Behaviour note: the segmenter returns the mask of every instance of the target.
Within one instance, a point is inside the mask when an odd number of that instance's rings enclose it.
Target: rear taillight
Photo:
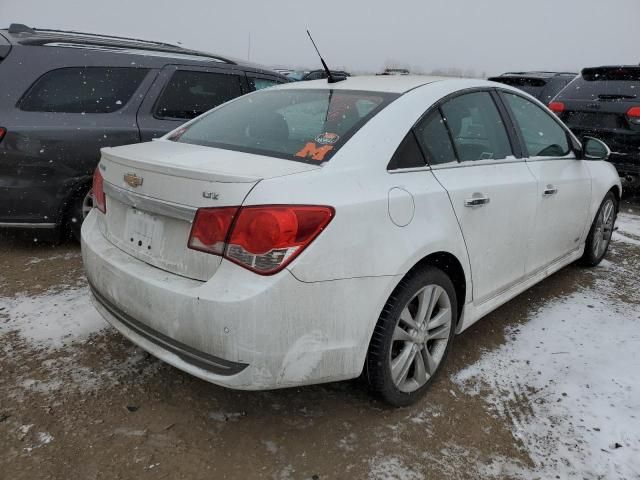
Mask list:
[[[94,172],[92,189],[93,195],[94,206],[100,210],[101,212],[106,213],[106,199],[104,191],[103,180],[99,167],[97,167]]]
[[[6,128],[2,127],[0,127],[0,140],[1,142],[7,132]]]
[[[553,101],[549,103],[549,109],[555,113],[557,115],[561,114],[565,109],[565,105],[563,102]]]
[[[188,248],[218,255],[223,255],[228,233],[232,224],[239,207],[225,207],[223,208],[204,208],[198,209],[193,223],[188,243]]]
[[[630,108],[629,108],[627,112],[626,113],[627,118],[629,122],[635,125],[640,125],[640,106],[635,106]]]
[[[222,256],[248,269],[260,274],[273,274],[281,270],[303,251],[322,231],[334,216],[334,208],[323,206],[272,205],[263,206],[209,208],[199,209],[196,214],[188,243],[189,248]]]

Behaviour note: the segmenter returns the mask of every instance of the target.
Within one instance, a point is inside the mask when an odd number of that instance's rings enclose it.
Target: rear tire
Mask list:
[[[410,405],[422,397],[439,371],[450,349],[457,321],[457,301],[454,286],[447,275],[436,267],[428,266],[416,271],[402,281],[391,295],[380,316],[373,334],[365,363],[364,379],[372,391],[379,395],[389,404],[397,407]]]
[[[592,223],[585,245],[585,251],[579,262],[584,266],[593,267],[598,265],[602,260],[606,254],[609,246],[618,210],[618,203],[617,199],[611,190],[605,196]]]
[[[76,194],[69,207],[66,222],[67,230],[76,241],[80,242],[81,234],[81,227],[84,220],[93,207],[93,197],[91,188],[81,190],[77,195]]]

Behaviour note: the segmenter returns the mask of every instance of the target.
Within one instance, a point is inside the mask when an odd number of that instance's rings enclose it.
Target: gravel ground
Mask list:
[[[624,203],[610,252],[601,266],[591,269],[569,266],[505,305],[457,337],[444,370],[424,400],[411,408],[391,409],[369,397],[357,381],[268,392],[235,392],[205,383],[160,362],[128,342],[102,321],[90,304],[77,245],[46,246],[29,238],[0,238],[0,477],[10,479],[32,478],[77,479],[205,479],[220,478],[327,479],[342,478],[403,479],[580,478],[625,479],[640,478],[640,386],[638,381],[640,326],[640,213],[637,200]]]

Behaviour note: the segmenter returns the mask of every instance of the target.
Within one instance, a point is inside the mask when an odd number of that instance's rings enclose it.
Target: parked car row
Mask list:
[[[550,107],[569,127],[579,137],[587,135],[603,140],[612,149],[610,160],[615,166],[626,187],[635,188],[640,187],[640,65],[628,65],[624,66],[605,66],[583,69],[581,74],[544,72],[528,72],[508,73],[488,79],[517,87],[531,94]]]
[[[279,73],[218,56],[155,42],[14,26],[0,32],[0,76],[5,86],[0,102],[0,226],[52,229],[67,227],[81,239],[83,260],[96,309],[123,335],[164,361],[210,382],[237,389],[271,389],[363,377],[372,390],[393,406],[407,405],[421,398],[440,370],[455,335],[513,297],[574,260],[593,267],[605,257],[613,230],[622,189],[614,168],[606,162],[611,150],[599,139],[572,133],[557,115],[579,111],[582,104],[572,96],[553,110],[513,86],[484,81],[412,76],[399,71],[385,76],[351,77],[345,71],[308,71],[307,82],[291,82]],[[538,74],[517,86],[538,89],[544,104],[558,75]],[[633,103],[632,86],[597,94],[597,102]],[[629,72],[582,72],[584,83],[605,79],[626,82]],[[634,126],[636,112],[631,105],[623,114]]]

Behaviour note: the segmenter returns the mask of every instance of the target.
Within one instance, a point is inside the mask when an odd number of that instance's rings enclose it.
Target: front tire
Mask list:
[[[412,404],[422,397],[429,387],[450,349],[457,320],[457,301],[453,284],[447,275],[435,267],[427,266],[416,271],[406,278],[402,280],[385,305],[374,331],[365,363],[365,379],[372,390],[393,406],[404,406]]]
[[[591,227],[586,241],[584,254],[579,262],[585,266],[593,267],[598,265],[602,260],[606,254],[611,240],[618,210],[618,202],[613,192],[609,191],[604,198],[599,208]]]

